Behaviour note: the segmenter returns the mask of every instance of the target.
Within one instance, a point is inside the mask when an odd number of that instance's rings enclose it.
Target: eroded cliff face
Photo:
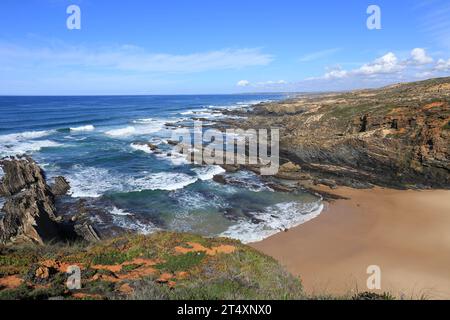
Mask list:
[[[2,211],[6,214],[0,222],[0,243],[17,243],[30,242],[39,244],[59,237],[59,232],[55,213],[54,196],[50,188],[46,183],[44,174],[40,167],[30,158],[22,158],[18,159],[5,159],[0,161],[2,167],[4,172],[4,176],[0,185],[0,194],[6,198]]]
[[[375,90],[363,90],[345,93],[302,95],[297,98],[278,103],[258,104],[245,122],[234,124],[246,128],[262,128],[279,127],[281,135],[280,142],[281,155],[284,161],[290,160],[301,165],[303,170],[319,177],[335,180],[338,184],[361,186],[373,184],[400,187],[450,187],[450,78],[443,78],[414,83],[397,85]]]
[[[66,217],[57,214],[56,203],[56,197],[65,195],[71,187],[64,177],[56,177],[53,185],[47,185],[44,171],[30,157],[18,157],[0,159],[0,166],[4,174],[0,182],[0,195],[4,203],[0,208],[2,215],[0,222],[0,244],[14,244],[27,243],[42,244],[56,240],[72,240],[79,239],[94,242],[100,239],[96,231],[86,219],[76,219],[70,216]]]

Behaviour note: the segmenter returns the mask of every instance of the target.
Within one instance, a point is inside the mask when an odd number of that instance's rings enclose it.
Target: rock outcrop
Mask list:
[[[296,98],[279,102],[265,103],[255,106],[252,112],[231,111],[231,115],[244,115],[248,118],[242,121],[236,120],[233,126],[244,129],[267,128],[280,128],[280,163],[290,161],[301,166],[297,174],[288,168],[281,168],[279,175],[284,178],[288,176],[294,177],[301,172],[311,174],[316,182],[325,179],[340,185],[347,185],[353,187],[368,187],[375,185],[403,188],[450,188],[450,78],[441,78],[413,83],[405,83],[378,89],[336,93],[300,95]]]
[[[4,215],[0,222],[0,244],[30,243],[41,244],[54,240],[67,240],[79,238],[89,241],[97,241],[99,238],[92,226],[85,222],[81,223],[64,221],[56,212],[56,197],[64,195],[69,191],[70,185],[64,177],[55,177],[55,182],[51,187],[47,184],[44,171],[29,157],[11,157],[0,160],[0,165],[4,173],[3,177],[0,182],[0,196],[5,199],[2,211]]]
[[[54,202],[54,196],[50,188],[45,181],[45,175],[39,166],[31,158],[21,158],[17,159],[9,159],[1,160],[0,164],[3,168],[4,176],[1,182],[0,188],[2,196],[6,196],[6,201],[2,209],[5,215],[0,222],[0,243],[11,243],[31,242],[41,244],[44,242],[59,238],[59,229],[56,220],[56,212]]]
[[[67,194],[70,189],[70,185],[69,184],[65,178],[61,176],[59,176],[55,178],[55,183],[51,186],[51,190],[54,195],[57,196],[62,196]]]

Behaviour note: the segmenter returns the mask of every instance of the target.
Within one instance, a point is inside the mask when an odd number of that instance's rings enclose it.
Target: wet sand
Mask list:
[[[387,291],[398,297],[411,298],[450,299],[450,190],[406,191],[385,189],[361,190],[345,188],[330,191],[351,199],[327,203],[321,215],[315,219],[286,232],[282,232],[252,246],[261,251],[275,258],[292,273],[301,277],[306,291],[311,294],[351,295],[356,292],[367,291],[368,266],[375,265],[381,267],[381,289],[375,292]]]

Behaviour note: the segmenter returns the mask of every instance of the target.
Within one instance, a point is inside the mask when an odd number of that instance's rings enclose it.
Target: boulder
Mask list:
[[[70,185],[67,180],[63,177],[61,176],[59,176],[55,178],[55,183],[51,186],[51,190],[52,192],[55,196],[59,196],[66,195],[67,193],[70,189]]]
[[[280,166],[279,171],[279,172],[288,173],[295,172],[299,172],[301,169],[302,168],[298,165],[291,162],[288,162]]]
[[[214,181],[221,184],[227,184],[227,182],[224,176],[222,175],[216,175],[213,177],[213,181]]]

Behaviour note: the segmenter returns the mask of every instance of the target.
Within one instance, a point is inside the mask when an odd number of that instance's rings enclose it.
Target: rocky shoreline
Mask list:
[[[249,109],[233,110],[224,113],[230,116],[236,116],[240,119],[230,119],[217,123],[218,129],[237,128],[245,129],[280,128],[280,164],[292,163],[300,168],[295,174],[281,172],[287,179],[298,180],[305,188],[310,188],[317,184],[323,184],[333,188],[339,185],[355,188],[369,188],[376,186],[404,189],[450,189],[450,78],[442,78],[413,83],[399,84],[379,89],[354,91],[350,92],[303,95],[280,102],[261,103]]]
[[[404,189],[450,188],[450,77],[414,83],[402,84],[374,90],[362,90],[353,92],[303,95],[285,101],[264,103],[241,109],[221,110],[227,117],[206,124],[223,131],[229,128],[252,129],[280,128],[280,168],[275,176],[259,176],[265,185],[274,191],[290,193],[298,191],[306,191],[330,201],[342,198],[333,193],[325,191],[320,186],[336,187],[369,188],[376,186]],[[66,241],[80,239],[92,242],[131,231],[114,225],[109,211],[92,205],[85,199],[74,199],[66,195],[70,188],[64,177],[57,177],[53,185],[48,185],[43,170],[29,157],[9,157],[0,161],[4,174],[0,186],[0,198],[4,199],[3,216],[0,222],[0,243],[10,243],[31,242],[40,244],[53,239]],[[246,164],[220,165],[228,174],[243,170],[260,175],[261,166]],[[187,160],[194,164],[195,152],[203,152],[171,140],[166,142],[174,148],[167,157],[188,147],[192,150]],[[147,142],[134,142],[139,146],[145,148],[156,154],[162,153],[158,146]],[[216,183],[227,184],[239,183],[230,179],[224,174],[217,174],[213,179]],[[224,216],[233,222],[236,218],[229,209]],[[143,225],[153,223],[141,217]],[[101,222],[92,221],[100,218]]]

